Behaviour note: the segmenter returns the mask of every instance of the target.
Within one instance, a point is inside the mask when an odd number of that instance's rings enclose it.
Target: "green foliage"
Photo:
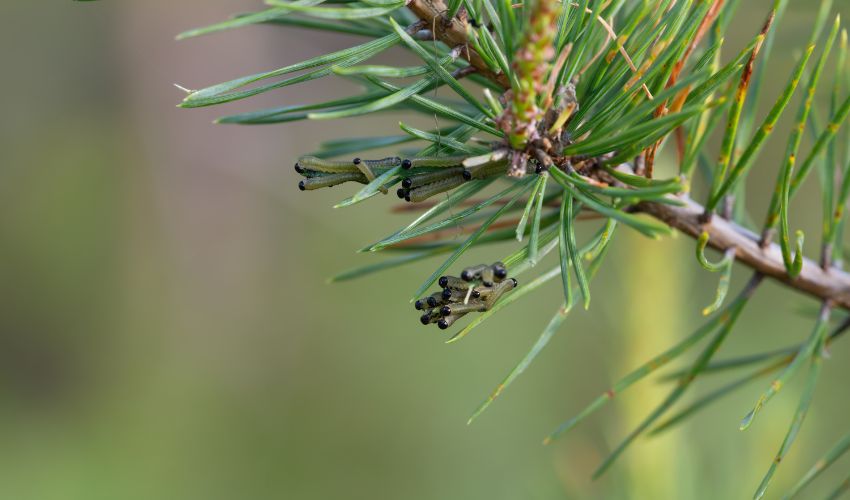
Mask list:
[[[837,17],[826,37],[822,35],[832,13],[830,0],[822,2],[810,37],[785,84],[762,119],[757,105],[771,49],[788,2],[777,0],[748,44],[725,58],[724,34],[739,2],[695,1],[584,0],[573,3],[537,0],[518,5],[502,0],[323,1],[319,0],[272,1],[268,9],[181,34],[181,39],[264,22],[367,37],[364,43],[287,66],[189,92],[181,106],[191,108],[237,101],[284,87],[335,75],[361,84],[362,92],[322,102],[290,105],[223,117],[219,123],[260,124],[353,117],[392,109],[437,117],[449,126],[425,131],[400,122],[401,135],[328,141],[296,165],[305,190],[351,181],[366,185],[337,207],[344,207],[391,192],[426,209],[414,222],[364,249],[396,253],[389,260],[339,274],[334,280],[347,280],[443,253],[450,255],[413,293],[420,298],[471,249],[516,239],[524,244],[501,260],[514,276],[530,271],[557,247],[559,264],[490,304],[447,341],[457,342],[493,315],[560,275],[565,300],[529,351],[469,419],[475,420],[531,363],[565,321],[578,298],[589,308],[592,278],[602,265],[615,229],[622,225],[653,238],[669,235],[675,226],[697,238],[696,260],[708,271],[721,273],[716,300],[703,311],[709,317],[703,327],[626,376],[545,439],[547,443],[576,426],[622,392],[708,339],[687,370],[673,374],[676,381],[668,396],[604,461],[596,474],[605,471],[643,432],[661,432],[724,396],[768,374],[779,372],[740,427],[746,430],[765,403],[806,365],[809,377],[787,435],[755,495],[761,498],[799,431],[814,394],[825,347],[845,331],[847,323],[828,334],[830,314],[838,298],[821,292],[822,310],[808,340],[793,348],[717,362],[713,358],[762,282],[777,224],[784,275],[771,274],[793,285],[808,272],[840,272],[841,239],[850,187],[850,133],[845,125],[850,111],[847,35]],[[793,100],[800,101],[763,227],[746,227],[745,180]],[[789,218],[795,196],[814,168],[819,172],[824,199],[823,234],[819,264],[804,260],[802,232],[792,250]],[[762,366],[659,422],[701,376],[755,366]],[[759,231],[764,256],[744,256],[714,229],[749,235]],[[422,145],[419,153],[380,160],[350,159],[352,154],[411,143]],[[697,230],[679,218],[695,186],[707,194]],[[723,307],[737,259],[756,271],[734,300]],[[395,46],[408,51],[411,65],[398,67],[361,64]],[[667,149],[676,160],[677,173],[669,178],[657,178],[653,169],[658,152]],[[846,438],[791,491],[794,495],[848,447]],[[829,119],[820,121],[816,101],[818,88],[830,86]],[[575,226],[598,224],[595,235],[582,245]],[[459,100],[430,97],[432,89],[447,86]],[[720,261],[712,264],[704,254],[709,245],[724,251]],[[816,140],[796,169],[807,132]],[[715,161],[708,160],[712,136],[721,140]],[[836,65],[831,84],[821,84],[828,64]],[[458,241],[452,228],[463,225],[470,234]],[[499,183],[503,187],[479,198],[474,197]],[[715,218],[730,223],[715,228]]]

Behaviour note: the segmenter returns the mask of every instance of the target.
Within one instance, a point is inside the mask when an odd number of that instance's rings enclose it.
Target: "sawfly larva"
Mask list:
[[[303,191],[335,186],[343,183],[352,181],[367,184],[368,182],[365,176],[359,172],[351,172],[347,173],[334,174],[312,177],[300,181],[298,185],[299,189]]]
[[[463,184],[465,181],[462,176],[456,174],[456,176],[448,178],[410,190],[406,199],[409,201],[414,203],[423,201],[437,194],[445,192],[455,188]]]

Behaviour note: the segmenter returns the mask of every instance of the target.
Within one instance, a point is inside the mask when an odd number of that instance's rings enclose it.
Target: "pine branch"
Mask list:
[[[697,240],[696,257],[705,270],[720,274],[715,301],[703,311],[708,320],[692,334],[625,377],[549,437],[570,429],[616,395],[706,339],[711,339],[663,403],[615,449],[599,470],[607,469],[626,448],[673,406],[695,379],[722,366],[748,366],[776,358],[772,351],[745,357],[743,363],[711,362],[764,276],[820,300],[822,313],[808,340],[767,368],[782,369],[741,425],[748,428],[754,414],[806,364],[811,364],[809,382],[779,453],[756,494],[761,497],[796,436],[809,405],[827,344],[842,332],[826,336],[829,313],[836,306],[850,311],[850,275],[841,269],[846,211],[850,190],[850,127],[841,128],[850,116],[850,97],[841,98],[849,86],[847,34],[837,17],[823,47],[819,43],[830,16],[832,0],[822,0],[807,49],[757,132],[753,129],[761,79],[774,36],[789,0],[775,0],[762,29],[732,58],[722,56],[723,40],[738,1],[675,2],[526,0],[520,3],[495,0],[379,0],[372,3],[268,0],[269,9],[188,33],[192,36],[255,23],[273,23],[369,37],[370,41],[294,64],[193,91],[184,99],[183,108],[216,105],[336,74],[363,84],[360,95],[224,117],[222,123],[259,124],[352,117],[381,111],[405,109],[452,121],[452,125],[425,130],[398,123],[405,135],[355,138],[324,143],[315,154],[301,157],[295,165],[303,191],[351,183],[366,185],[337,207],[357,204],[400,185],[394,194],[424,212],[408,225],[363,249],[367,251],[394,250],[404,255],[338,275],[338,281],[403,265],[426,256],[449,255],[414,293],[421,323],[447,329],[470,312],[474,319],[447,341],[456,343],[493,314],[560,275],[565,300],[537,341],[473,416],[477,416],[530,364],[560,327],[579,297],[589,306],[592,279],[619,224],[651,237],[681,232]],[[744,180],[799,85],[806,89],[761,236],[746,228]],[[803,233],[792,247],[788,214],[792,197],[813,170],[819,174],[823,199],[823,238],[819,263],[802,257]],[[470,248],[527,237],[528,242],[496,263],[468,266],[458,276],[444,275]],[[837,40],[837,67],[826,123],[814,103],[819,77]],[[652,176],[653,156],[671,137],[676,139],[680,175],[662,180]],[[425,65],[402,67],[360,64],[395,46],[402,46]],[[736,299],[724,307],[735,260],[753,272],[753,278]],[[335,157],[417,141],[429,144],[417,152],[401,149],[393,156],[379,159]],[[516,289],[518,277],[558,248],[559,265]],[[605,220],[593,238],[580,247],[575,223],[590,217]],[[705,206],[689,199],[691,178],[706,180],[709,195]],[[708,139],[722,130],[723,140],[718,161],[706,160]],[[800,142],[809,127],[817,140],[795,170]],[[703,253],[708,244],[724,255],[714,264]],[[482,194],[498,180],[508,185],[494,194]],[[444,85],[453,91],[453,97],[429,93]],[[706,403],[739,386],[737,382],[711,396]],[[410,83],[389,83],[386,79],[421,77]],[[481,87],[460,84],[465,77]],[[779,224],[779,242],[770,240]],[[427,295],[435,283],[443,290]],[[699,158],[705,168],[693,173]],[[455,238],[462,225],[464,238]]]
[[[683,207],[650,201],[639,203],[635,209],[659,220],[697,240],[703,231],[709,232],[708,245],[722,252],[734,248],[736,261],[789,287],[824,301],[830,301],[839,307],[850,310],[850,274],[836,268],[823,269],[815,262],[805,257],[801,274],[793,279],[787,273],[779,245],[772,243],[764,248],[759,246],[760,237],[731,221],[715,216],[710,222],[703,224],[704,207],[688,198],[676,197],[687,204]],[[507,90],[510,86],[502,73],[496,75],[488,70],[480,57],[470,45],[465,31],[457,20],[447,24],[442,13],[446,11],[442,0],[412,0],[407,6],[424,21],[437,26],[436,37],[451,47],[463,46],[462,55],[484,75]]]

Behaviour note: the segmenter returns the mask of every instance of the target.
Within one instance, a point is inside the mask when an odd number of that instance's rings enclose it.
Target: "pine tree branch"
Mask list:
[[[642,202],[635,207],[636,211],[641,212],[660,220],[690,237],[697,238],[705,231],[709,233],[708,245],[722,252],[735,248],[735,260],[757,272],[783,283],[789,287],[850,311],[850,274],[836,268],[824,269],[814,261],[805,258],[801,273],[793,279],[788,276],[779,246],[771,243],[763,248],[759,245],[759,236],[749,230],[716,215],[708,223],[703,223],[704,207],[690,199],[678,197],[686,206],[677,206],[653,202]],[[508,90],[509,84],[504,74],[493,74],[468,42],[464,22],[457,19],[449,20],[445,18],[446,7],[442,0],[410,0],[408,7],[432,28],[436,37],[452,48],[463,45],[462,56],[483,75]]]

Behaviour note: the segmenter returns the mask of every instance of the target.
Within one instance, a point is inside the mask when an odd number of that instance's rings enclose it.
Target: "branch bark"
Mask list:
[[[705,210],[701,205],[685,197],[676,197],[685,202],[685,207],[653,202],[643,202],[635,206],[636,210],[664,222],[673,228],[693,238],[698,238],[704,230],[710,235],[708,245],[722,252],[734,248],[736,260],[755,271],[778,281],[793,289],[850,311],[850,274],[834,267],[824,270],[818,263],[805,258],[801,273],[793,280],[787,274],[779,246],[773,243],[762,248],[759,244],[759,236],[749,230],[716,215],[707,223],[702,223],[701,218]],[[442,0],[409,0],[408,6],[415,14],[432,27],[437,38],[451,47],[464,46],[463,56],[483,75],[508,90],[509,84],[503,73],[496,74],[489,70],[481,58],[468,44],[464,22],[457,19],[447,20],[445,16],[446,7]]]
[[[465,59],[481,74],[504,88],[509,88],[509,83],[506,76],[502,73],[493,73],[477,52],[469,45],[466,30],[466,22],[457,18],[449,19],[445,16],[447,8],[443,0],[408,0],[407,7],[429,27],[437,38],[451,48],[462,47],[461,56]]]
[[[708,245],[723,252],[734,247],[737,261],[790,287],[826,302],[831,301],[837,306],[850,310],[850,274],[834,267],[824,271],[817,262],[805,258],[801,274],[795,280],[788,277],[779,246],[774,243],[762,249],[759,245],[759,236],[752,232],[719,216],[713,217],[711,221],[705,224],[699,222],[705,208],[691,200],[679,197],[687,206],[675,206],[653,202],[644,202],[637,205],[637,211],[645,213],[694,238],[698,238],[704,230],[710,234]]]

